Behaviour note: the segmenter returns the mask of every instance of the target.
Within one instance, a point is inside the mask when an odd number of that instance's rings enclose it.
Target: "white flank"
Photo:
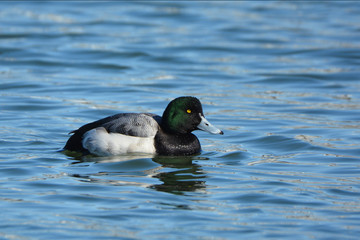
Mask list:
[[[155,154],[154,137],[137,137],[129,136],[117,133],[108,133],[104,127],[100,127],[91,130],[85,133],[82,142],[83,147],[89,151],[92,154],[100,156],[110,156],[123,154],[130,153],[144,153]]]

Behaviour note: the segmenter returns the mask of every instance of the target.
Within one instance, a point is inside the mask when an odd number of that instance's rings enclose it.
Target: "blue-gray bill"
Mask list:
[[[224,134],[223,131],[222,131],[210,123],[204,116],[199,116],[201,117],[201,121],[199,125],[196,127],[200,130],[202,130],[212,134],[218,134],[222,135]]]

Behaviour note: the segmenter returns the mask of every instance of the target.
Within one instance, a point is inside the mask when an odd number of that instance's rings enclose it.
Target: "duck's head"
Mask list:
[[[162,119],[162,125],[166,131],[177,134],[184,134],[189,133],[195,130],[202,130],[214,134],[223,134],[222,131],[211,124],[205,119],[200,101],[196,98],[187,96],[185,97],[180,97],[173,100],[169,103],[163,114]]]

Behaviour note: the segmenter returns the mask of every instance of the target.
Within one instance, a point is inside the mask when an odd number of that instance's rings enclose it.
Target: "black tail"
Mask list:
[[[79,130],[81,129],[79,129],[72,132],[70,133],[74,133],[68,140],[65,145],[64,148],[64,150],[77,151],[82,152],[86,150],[87,149],[84,149],[82,145],[82,141],[83,133],[82,134]]]

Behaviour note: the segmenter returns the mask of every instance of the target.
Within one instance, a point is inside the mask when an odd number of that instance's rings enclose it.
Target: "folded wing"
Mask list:
[[[112,133],[117,133],[130,136],[141,137],[151,137],[155,136],[159,128],[159,125],[161,121],[161,117],[153,114],[143,113],[121,113],[87,124],[72,132],[73,134],[69,139],[65,145],[64,149],[72,151],[87,151],[83,148],[82,143],[83,135],[87,132],[91,130],[96,128],[101,127],[105,128],[107,132]]]

